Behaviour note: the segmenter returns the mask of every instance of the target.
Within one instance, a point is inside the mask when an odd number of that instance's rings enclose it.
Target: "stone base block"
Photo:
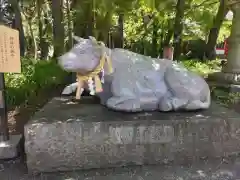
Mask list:
[[[234,93],[236,92],[240,92],[240,74],[229,73],[219,72],[215,72],[217,73],[210,74],[207,79],[209,83],[208,84],[212,87],[216,87],[224,89],[228,92]]]
[[[41,172],[67,171],[69,170],[99,168],[127,166],[128,165],[159,164],[174,163],[179,165],[191,162],[203,158],[210,158],[223,157],[240,152],[240,127],[239,114],[213,103],[210,109],[205,111],[191,112],[180,112],[164,113],[160,112],[126,113],[111,111],[99,104],[89,103],[83,99],[80,103],[74,103],[68,98],[53,98],[43,109],[36,113],[30,122],[25,127],[25,149],[27,157],[27,163],[29,171],[34,173]]]
[[[0,141],[0,159],[2,160],[16,158],[19,154],[20,147],[20,143],[22,138],[22,135],[11,135],[9,141]],[[1,137],[0,139],[2,139]]]
[[[240,85],[232,84],[223,83],[217,82],[210,82],[208,83],[210,87],[214,87],[222,89],[229,93],[239,93],[240,91]]]
[[[229,84],[233,84],[240,85],[240,74],[238,73],[230,73],[220,72],[216,72],[208,75],[208,80],[211,81],[225,83]]]

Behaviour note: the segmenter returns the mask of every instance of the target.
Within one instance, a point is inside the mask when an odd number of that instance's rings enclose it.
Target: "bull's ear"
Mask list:
[[[79,43],[83,42],[85,40],[82,38],[77,36],[73,36],[73,39]]]
[[[89,38],[93,43],[97,44],[97,41],[95,37],[91,36],[89,36]]]
[[[99,43],[102,47],[106,47],[105,46],[104,42],[100,41]]]

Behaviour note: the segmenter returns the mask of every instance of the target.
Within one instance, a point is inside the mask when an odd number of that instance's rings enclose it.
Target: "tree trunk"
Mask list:
[[[42,7],[43,3],[42,0],[38,0],[36,1],[37,5],[37,15],[38,23],[39,39],[39,43],[40,55],[40,59],[44,59],[45,57],[44,49],[47,49],[43,46],[47,45],[45,43],[43,31],[43,27],[42,14]]]
[[[109,34],[111,29],[112,23],[112,17],[113,15],[111,11],[108,11],[105,15],[105,16],[102,22],[104,22],[104,25],[100,24],[101,23],[96,24],[96,26],[98,30],[98,35],[96,35],[96,39],[97,38],[101,41],[108,45],[109,45]],[[119,32],[117,32],[116,40],[119,41]]]
[[[234,13],[232,25],[231,34],[229,40],[229,48],[227,62],[226,66],[223,68],[223,72],[228,73],[239,74],[240,72],[240,63],[239,59],[240,55],[240,30],[239,32],[240,26],[240,4],[236,4],[235,6],[234,4],[233,13]]]
[[[37,44],[36,39],[34,35],[34,32],[32,23],[32,19],[30,18],[28,18],[28,22],[29,28],[31,38],[33,45],[32,43],[33,47],[32,49],[32,46],[30,50],[34,55],[34,59],[38,58],[37,57],[37,52],[38,48],[37,50]]]
[[[20,55],[23,56],[24,56],[25,52],[25,40],[23,27],[21,14],[18,0],[11,0],[9,1],[13,9],[15,17],[13,22],[13,26],[12,26],[13,28],[18,30],[19,32],[20,48]]]
[[[124,44],[124,15],[121,11],[118,15],[119,15],[118,20],[118,35],[117,40],[115,46],[117,48],[123,48]]]
[[[73,16],[75,17],[73,23],[73,31],[76,36],[87,38],[93,35],[94,23],[94,17],[93,4],[93,0],[76,0],[72,2],[72,9],[76,10],[77,9],[82,9],[82,11],[76,11],[74,15]],[[84,13],[84,17],[83,15]]]
[[[228,11],[227,4],[227,0],[220,0],[220,3],[218,11],[213,23],[213,25],[208,36],[208,40],[205,53],[206,58],[212,60],[212,59],[216,59],[216,54],[215,49],[217,41],[217,40],[221,26]]]
[[[113,47],[114,49],[114,44],[112,32],[109,31],[108,33],[107,46],[108,47],[112,49]]]
[[[3,20],[4,14],[2,10],[4,9],[0,8],[0,24],[4,24]]]
[[[87,38],[90,36],[94,36],[94,25],[95,21],[94,12],[94,0],[91,0],[88,5],[88,9],[87,7],[88,11],[87,26],[86,34]]]
[[[63,0],[52,0],[52,7],[53,25],[53,35],[54,53],[54,57],[57,57],[61,55],[64,51],[64,32],[63,15],[63,11],[62,13],[63,5]]]
[[[183,23],[184,14],[185,4],[185,0],[178,0],[176,8],[176,14],[174,28],[174,29],[174,60],[180,59],[179,58],[181,54],[181,47],[182,39]]]
[[[73,31],[72,29],[72,25],[71,21],[72,23],[71,9],[71,5],[69,0],[66,0],[66,4],[67,8],[66,10],[67,18],[68,24],[67,22],[68,26],[68,37],[67,50],[71,49],[73,46],[73,39],[72,35]]]
[[[50,42],[46,41],[51,38],[48,32],[52,31],[53,27],[51,24],[51,19],[49,13],[51,9],[51,7],[49,3],[49,1],[45,1],[44,5],[42,6],[43,14],[44,17],[43,18],[44,21],[42,21],[43,27],[43,33],[42,31],[43,37],[41,52],[42,59],[48,59],[49,57],[49,52]]]
[[[158,49],[158,45],[157,41],[158,37],[158,22],[156,18],[154,18],[153,21],[153,25],[152,40],[152,57],[156,58],[158,55],[159,54]]]
[[[73,23],[73,29],[74,35],[81,37],[84,37],[84,32],[82,31],[86,28],[86,24],[84,23],[84,19],[80,19],[83,17],[81,17],[81,13],[79,11],[75,11],[75,13],[73,15],[74,18]],[[71,9],[80,9],[82,4],[81,5],[82,1],[83,0],[73,0],[71,5]]]
[[[171,29],[169,29],[163,43],[163,46],[169,46],[170,44],[170,42],[172,38],[173,34],[173,30]]]

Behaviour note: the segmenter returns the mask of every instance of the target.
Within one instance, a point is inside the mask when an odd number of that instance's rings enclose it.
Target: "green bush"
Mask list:
[[[28,100],[28,98],[34,95],[38,96],[37,95],[40,90],[49,88],[63,83],[63,81],[66,75],[66,72],[65,72],[59,67],[55,61],[46,61],[40,60],[38,61],[26,58],[22,58],[24,59],[21,59],[22,63],[22,73],[18,74],[14,73],[6,73],[5,75],[6,93],[6,97],[7,105],[10,106],[20,105],[22,103]]]
[[[180,62],[189,70],[197,73],[205,77],[206,76],[211,73],[216,72],[221,70],[221,60],[208,61],[204,62],[197,60],[184,60]]]

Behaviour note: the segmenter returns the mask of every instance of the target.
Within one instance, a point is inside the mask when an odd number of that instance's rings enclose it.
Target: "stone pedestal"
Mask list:
[[[232,93],[239,92],[240,92],[240,74],[229,73],[223,72],[217,72],[209,75],[207,81],[208,79],[208,84],[213,87],[218,87],[223,88],[229,92],[234,92]]]
[[[20,144],[22,137],[22,135],[10,135],[10,140],[8,141],[0,141],[0,159],[2,160],[16,158],[19,154],[20,148]],[[0,138],[1,140],[1,135]]]
[[[203,158],[209,158],[224,157],[228,155],[240,152],[240,123],[239,119],[240,115],[228,110],[213,103],[210,109],[206,111],[192,112],[181,112],[163,113],[159,112],[131,113],[113,112],[102,106],[83,99],[78,103],[73,103],[69,98],[53,98],[43,109],[36,113],[30,122],[25,127],[25,150],[27,157],[27,164],[30,172],[47,172],[97,168],[118,167],[130,165],[159,164],[174,163],[179,165],[188,163]]]

